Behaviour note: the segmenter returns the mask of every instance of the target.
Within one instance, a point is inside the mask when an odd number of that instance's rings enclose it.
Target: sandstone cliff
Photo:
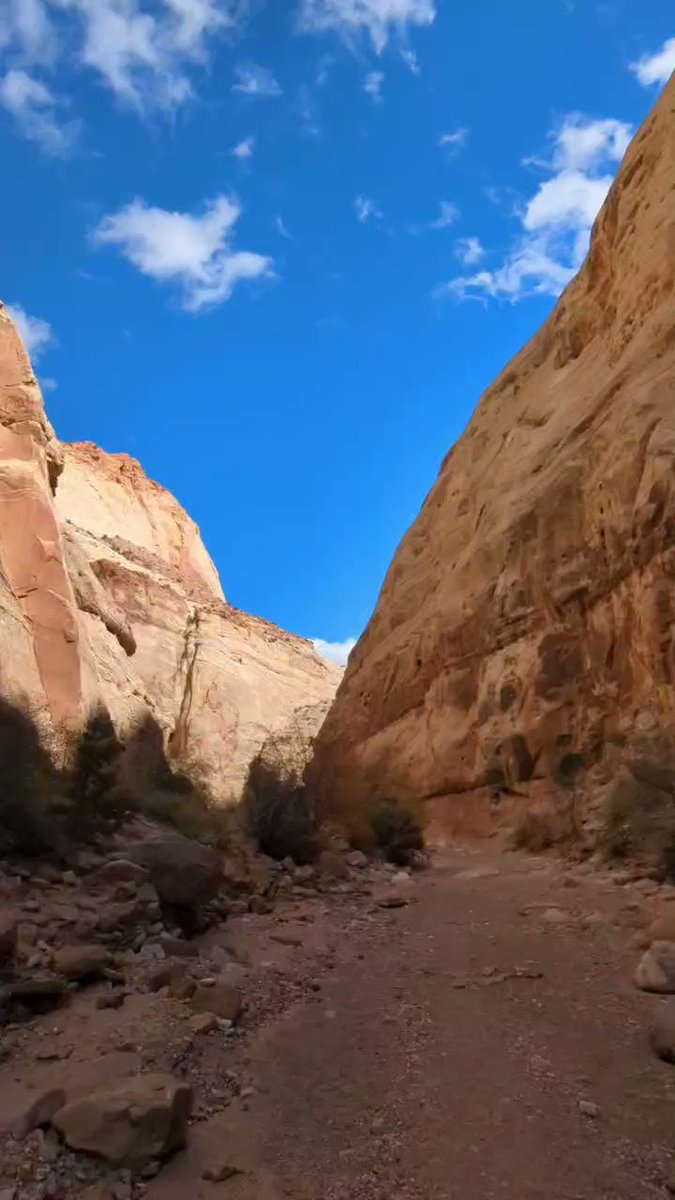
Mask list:
[[[59,446],[44,413],[40,392],[21,342],[10,320],[0,312],[0,693],[11,698],[24,698],[52,727],[77,726],[98,703],[106,705],[120,730],[147,711],[158,719],[174,757],[196,768],[221,801],[238,798],[251,759],[268,735],[284,727],[298,708],[330,699],[341,673],[316,655],[310,643],[229,606],[196,526],[169,492],[147,478],[139,464],[125,455],[109,455],[90,444]]]
[[[492,806],[513,795],[536,796],[566,755],[596,760],[607,743],[650,728],[673,728],[675,643],[675,78],[632,144],[595,226],[588,259],[539,333],[485,394],[464,436],[450,452],[419,516],[395,555],[370,624],[355,650],[321,735],[310,779],[326,804],[343,810],[374,796],[428,800],[432,816],[448,829],[484,827]]]

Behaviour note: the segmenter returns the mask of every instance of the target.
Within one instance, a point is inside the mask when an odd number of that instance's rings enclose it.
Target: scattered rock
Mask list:
[[[67,986],[63,978],[49,977],[34,977],[15,981],[0,988],[0,1009],[5,1008],[11,1011],[17,1007],[25,1009],[32,1013],[39,1013],[46,1012],[60,1003],[66,991]]]
[[[110,860],[103,864],[95,873],[92,878],[97,883],[125,883],[142,884],[148,877],[148,873],[140,864],[129,859],[120,858]]]
[[[659,941],[653,943],[640,960],[636,969],[634,980],[637,987],[646,991],[660,993],[675,993],[675,943],[667,941]]]
[[[185,1144],[188,1120],[192,1105],[192,1092],[190,1087],[168,1075],[152,1074],[122,1081],[111,1086],[98,1089],[58,1110],[53,1117],[53,1124],[71,1148],[95,1154],[116,1165],[139,1166],[164,1157]]]
[[[128,994],[126,990],[122,989],[113,989],[99,995],[96,1000],[96,1007],[101,1010],[108,1009],[119,1009],[123,1004]]]
[[[217,1183],[225,1181],[239,1174],[243,1173],[241,1168],[235,1166],[228,1160],[224,1160],[207,1166],[203,1169],[201,1178],[207,1181]]]
[[[345,861],[350,868],[360,870],[367,868],[369,861],[365,853],[359,850],[355,850],[346,855]]]
[[[399,891],[394,892],[387,892],[382,894],[376,898],[377,907],[388,909],[394,909],[406,906],[410,903],[410,899]]]
[[[319,855],[317,859],[316,868],[318,873],[329,878],[338,879],[345,879],[349,877],[349,868],[345,857],[339,853],[333,850],[324,850]]]
[[[191,1001],[192,1007],[196,1013],[209,1013],[235,1022],[242,1011],[243,1003],[241,992],[239,988],[225,981],[217,980],[213,986],[205,987],[201,985],[197,986]]]
[[[78,945],[61,947],[54,951],[52,958],[52,966],[57,973],[72,981],[77,981],[100,976],[109,965],[111,960],[110,952],[100,945]]]
[[[600,1114],[600,1109],[598,1105],[592,1102],[585,1100],[580,1100],[578,1106],[581,1114],[592,1119],[597,1119]]]
[[[191,1017],[189,1021],[190,1028],[195,1034],[199,1035],[208,1033],[219,1027],[219,1018],[214,1012],[198,1012]]]
[[[168,987],[181,981],[186,973],[186,966],[184,961],[168,959],[151,968],[147,978],[149,990],[156,992],[164,987]]]
[[[560,926],[569,924],[571,919],[570,913],[557,907],[548,907],[541,914],[541,920],[543,924],[551,926]]]
[[[299,947],[303,945],[304,938],[301,933],[295,931],[290,929],[281,929],[273,931],[270,935],[272,940],[282,945],[293,947]]]
[[[408,871],[400,870],[393,875],[391,881],[392,885],[406,887],[412,885],[413,881]]]
[[[130,857],[146,869],[161,901],[165,903],[192,908],[208,902],[217,894],[222,876],[220,855],[214,849],[176,834],[158,837],[135,843],[129,847]]]
[[[12,1124],[12,1133],[15,1138],[22,1139],[34,1130],[49,1123],[56,1112],[65,1105],[66,1097],[62,1088],[53,1088],[44,1091],[30,1099],[24,1109],[15,1119]]]
[[[675,1005],[669,1003],[657,1015],[654,1019],[650,1033],[650,1040],[652,1048],[658,1057],[669,1063],[675,1063]]]
[[[195,958],[199,956],[199,948],[195,943],[183,938],[173,936],[165,933],[161,935],[161,942],[167,957],[182,957]]]

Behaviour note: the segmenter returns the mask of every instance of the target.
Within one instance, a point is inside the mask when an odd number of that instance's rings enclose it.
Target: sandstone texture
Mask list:
[[[330,714],[321,731],[310,778],[327,808],[342,811],[375,797],[427,801],[430,818],[448,832],[486,829],[494,808],[519,797],[533,798],[570,755],[593,761],[610,742],[674,726],[675,445],[675,79],[671,82],[631,145],[595,226],[587,260],[540,331],[484,395],[466,432],[449,454],[421,512],[394,558],[370,624],[353,653]]]
[[[120,733],[148,713],[157,720],[173,759],[196,770],[218,801],[238,800],[251,758],[269,735],[283,728],[298,708],[329,701],[341,676],[338,669],[320,659],[309,642],[232,607],[226,602],[216,570],[195,525],[171,494],[146,476],[139,463],[125,455],[109,455],[91,444],[59,445],[46,417],[38,385],[14,325],[0,309],[0,696],[26,702],[47,728],[78,727],[100,703],[108,709]]]

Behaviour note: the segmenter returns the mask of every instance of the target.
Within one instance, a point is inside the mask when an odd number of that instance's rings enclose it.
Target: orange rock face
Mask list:
[[[216,570],[193,522],[168,491],[148,479],[139,464],[125,455],[108,455],[91,444],[59,446],[45,416],[40,392],[19,338],[10,320],[0,312],[0,693],[23,701],[55,728],[79,725],[96,705],[104,703],[121,731],[148,711],[158,719],[174,757],[195,768],[220,801],[237,800],[251,759],[269,734],[283,728],[298,708],[332,698],[341,672],[318,657],[310,643],[231,607],[225,600]]]
[[[310,778],[327,806],[341,809],[375,796],[429,801],[433,817],[447,828],[484,829],[496,794],[534,796],[566,755],[579,754],[592,761],[609,741],[642,730],[673,727],[675,648],[675,78],[632,144],[595,227],[588,259],[539,333],[484,395],[464,436],[451,450],[417,520],[395,555],[371,622],[355,650],[319,740]]]

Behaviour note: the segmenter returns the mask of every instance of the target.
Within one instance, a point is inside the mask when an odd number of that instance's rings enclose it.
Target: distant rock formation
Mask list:
[[[77,727],[100,702],[106,706],[120,730],[145,713],[152,712],[165,732],[171,754],[184,765],[194,767],[219,800],[238,799],[252,758],[268,735],[283,728],[298,708],[331,699],[341,672],[318,657],[310,643],[227,604],[216,571],[194,523],[169,492],[147,478],[139,464],[125,455],[109,455],[91,444],[60,446],[44,413],[41,394],[19,336],[9,318],[0,311],[0,695],[23,700],[53,728]]]
[[[310,780],[328,808],[343,810],[374,797],[427,799],[430,816],[447,831],[487,829],[500,809],[544,795],[561,764],[598,759],[610,743],[632,738],[634,732],[675,728],[675,77],[631,145],[594,228],[588,259],[541,330],[485,394],[465,434],[451,450],[415,524],[403,540],[388,573],[373,618],[355,650],[319,739]]]

